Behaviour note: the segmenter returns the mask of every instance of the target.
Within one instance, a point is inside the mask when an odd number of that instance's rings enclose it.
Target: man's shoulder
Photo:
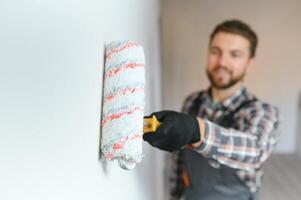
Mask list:
[[[206,96],[206,90],[197,90],[199,91],[195,91],[189,94],[184,101],[183,105],[182,106],[182,111],[187,112],[188,112],[188,110],[197,105],[203,100],[200,100]]]
[[[247,122],[252,125],[256,124],[261,126],[262,127],[267,127],[267,123],[271,127],[277,128],[282,120],[282,116],[278,108],[274,105],[270,103],[261,100],[257,98],[255,98],[237,112],[235,114],[236,121],[239,123],[241,122],[243,123]]]
[[[191,93],[186,97],[186,101],[189,100],[194,100],[198,98],[206,96],[208,94],[208,90],[198,90],[196,91],[195,91]]]
[[[266,112],[271,112],[277,114],[279,113],[279,108],[274,105],[270,103],[264,101],[251,94],[249,94],[247,98],[243,101],[241,103],[243,106],[241,108],[242,111],[247,111],[251,113]]]

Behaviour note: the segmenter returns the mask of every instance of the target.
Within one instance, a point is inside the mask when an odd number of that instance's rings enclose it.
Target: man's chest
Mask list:
[[[238,127],[239,124],[241,124],[239,118],[237,118],[237,114],[239,114],[235,111],[232,111],[226,108],[219,106],[220,107],[217,106],[215,107],[209,104],[203,104],[205,105],[200,105],[198,110],[199,110],[197,115],[202,118],[210,121],[225,128],[232,128],[239,129],[244,127]]]

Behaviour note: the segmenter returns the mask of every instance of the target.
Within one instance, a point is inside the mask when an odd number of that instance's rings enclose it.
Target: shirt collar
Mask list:
[[[246,99],[248,93],[246,87],[244,85],[239,89],[234,93],[234,94],[223,101],[224,102],[218,103],[214,102],[211,96],[211,87],[209,87],[207,91],[208,97],[210,100],[212,104],[219,104],[219,106],[223,107],[228,110],[232,111],[236,109],[241,103],[244,99]]]

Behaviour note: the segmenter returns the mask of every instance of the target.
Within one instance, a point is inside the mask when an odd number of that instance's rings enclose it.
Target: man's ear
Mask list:
[[[249,58],[246,68],[246,73],[248,73],[249,72],[251,67],[255,64],[255,58],[253,57],[251,58]]]

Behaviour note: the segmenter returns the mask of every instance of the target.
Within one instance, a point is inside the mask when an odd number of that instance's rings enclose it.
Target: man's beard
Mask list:
[[[227,83],[223,84],[222,84],[217,83],[217,81],[215,81],[212,74],[207,70],[207,75],[213,87],[214,87],[218,89],[227,89],[231,87],[237,83],[243,80],[245,75],[245,70],[243,73],[236,77],[233,77],[231,72],[227,70],[230,75],[230,79]]]

